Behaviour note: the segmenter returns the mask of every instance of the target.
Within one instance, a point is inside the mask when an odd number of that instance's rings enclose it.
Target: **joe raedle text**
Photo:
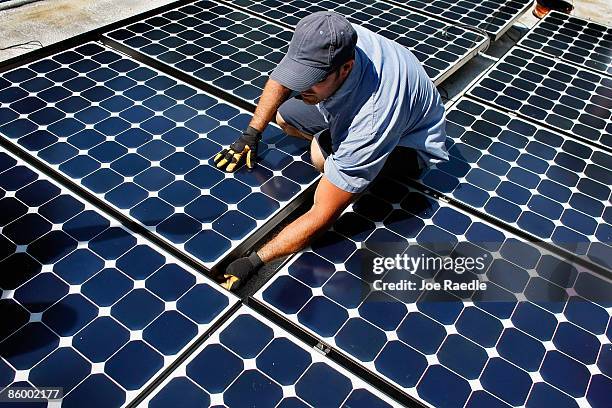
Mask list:
[[[449,279],[439,282],[428,282],[424,280],[417,284],[417,282],[406,280],[402,280],[398,282],[384,282],[381,280],[376,280],[372,283],[375,290],[394,291],[408,291],[419,290],[438,291],[442,290],[447,291],[483,291],[487,289],[487,283],[480,281],[477,279],[467,282],[456,282]]]

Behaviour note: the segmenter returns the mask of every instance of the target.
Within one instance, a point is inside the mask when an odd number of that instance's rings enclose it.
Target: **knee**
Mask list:
[[[283,118],[280,113],[280,112],[277,111],[276,116],[276,121],[277,125],[281,127],[281,128],[285,133],[289,133],[287,131],[289,127],[289,126],[285,120]]]

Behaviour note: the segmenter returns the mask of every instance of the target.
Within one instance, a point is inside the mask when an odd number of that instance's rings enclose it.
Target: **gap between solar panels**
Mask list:
[[[238,308],[240,299],[218,287],[214,282],[154,245],[140,234],[134,232],[17,157],[0,148],[0,287],[2,291],[0,306],[6,316],[0,334],[0,365],[3,375],[3,386],[26,387],[63,386],[63,407],[86,407],[94,394],[97,401],[106,406],[129,406],[157,385],[160,376],[166,375],[177,366]]]
[[[589,269],[572,263],[472,215],[393,180],[380,178],[371,188],[345,211],[331,230],[288,262],[255,296],[251,302],[285,320],[292,329],[331,348],[330,359],[348,367],[359,366],[377,378],[380,389],[392,388],[404,395],[402,402],[417,401],[435,406],[494,406],[504,402],[516,407],[551,400],[572,404],[575,398],[584,398],[596,406],[606,400],[610,380],[592,367],[598,360],[599,350],[610,347],[609,308],[612,283]],[[424,261],[418,267],[384,266],[375,259],[394,259],[397,254]],[[448,290],[422,290],[420,285],[446,282],[474,286]],[[451,267],[430,266],[429,259],[452,259]],[[468,258],[476,260],[469,266],[458,261]],[[569,338],[584,336],[579,346]]]
[[[251,115],[210,95],[186,85],[95,43],[90,43],[1,74],[0,79],[0,132],[4,137],[2,141],[39,162],[105,208],[133,225],[169,250],[195,264],[209,269],[246,251],[290,211],[314,188],[318,173],[309,163],[308,142],[284,135],[275,125],[266,130],[260,150],[261,162],[253,172],[247,172],[244,168],[231,175],[218,170],[210,160],[222,147],[233,142],[247,125]]]

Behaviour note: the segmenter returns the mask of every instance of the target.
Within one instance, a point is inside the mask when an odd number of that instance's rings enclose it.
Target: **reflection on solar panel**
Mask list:
[[[394,406],[391,401],[320,354],[299,344],[291,335],[272,323],[264,320],[243,307],[164,381],[159,389],[144,401],[150,407],[186,406],[211,407],[261,407],[298,408],[315,407],[390,408]]]
[[[107,36],[129,47],[229,92],[250,102],[257,101],[269,74],[284,56],[292,36],[292,31],[282,27],[229,7],[210,1],[200,1],[156,16],[107,34]]]
[[[451,157],[449,161],[424,171],[419,178],[422,183],[546,241],[551,241],[575,254],[584,255],[605,267],[612,268],[612,210],[609,206],[612,180],[612,156],[605,152],[564,137],[538,126],[475,102],[464,99],[447,112],[447,145]]]
[[[584,270],[450,206],[388,179],[380,179],[335,222],[333,229],[292,260],[256,295],[257,299],[375,373],[384,377],[406,393],[435,406],[453,407],[534,406],[574,406],[577,397],[595,406],[606,406],[612,385],[610,362],[612,355],[610,314],[612,283]],[[488,289],[479,291],[465,286],[459,290],[420,290],[423,283],[456,283],[484,282]],[[393,265],[383,266],[379,257],[393,257]],[[399,264],[394,263],[396,254],[402,254]]]
[[[469,90],[468,94],[532,119],[541,121],[555,128],[566,131],[580,138],[612,148],[612,79],[532,52],[514,47],[489,72],[485,77]]]
[[[396,7],[378,0],[343,1],[339,0],[289,0],[285,1],[275,0],[256,1],[252,0],[230,0],[233,4],[244,7],[251,11],[294,26],[303,17],[317,11],[328,10],[335,11],[346,16],[351,23],[356,23],[405,46],[412,51],[423,65],[430,78],[437,84],[441,82],[487,44],[485,36],[403,8]]]
[[[209,284],[202,275],[188,269],[104,215],[39,173],[0,150],[0,280],[1,296],[0,343],[0,388],[10,385],[17,387],[64,387],[63,407],[82,407],[90,405],[93,395],[100,406],[121,406],[130,402],[159,372],[167,367],[238,300]]]
[[[464,0],[458,2],[445,0],[423,1],[425,0],[391,0],[391,1],[408,6],[423,12],[429,13],[437,17],[479,28],[485,31],[494,39],[498,39],[523,12],[532,5],[533,2],[529,0],[488,0],[484,1]]]
[[[521,39],[519,45],[557,57],[605,73],[612,74],[612,28],[562,13],[552,11]]]
[[[0,133],[83,187],[210,267],[308,187],[319,174],[300,157],[308,147],[307,142],[286,136],[275,127],[269,127],[260,146],[261,164],[252,173],[242,169],[232,175],[217,170],[210,160],[221,148],[237,139],[250,121],[250,115],[216,98],[185,85],[96,44],[91,43],[0,75]]]

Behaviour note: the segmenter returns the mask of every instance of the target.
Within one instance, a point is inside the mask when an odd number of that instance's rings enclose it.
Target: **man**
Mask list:
[[[406,173],[412,161],[418,168],[447,159],[444,108],[437,90],[414,55],[402,46],[359,26],[353,26],[340,14],[325,11],[311,14],[298,23],[286,55],[270,76],[249,126],[240,138],[227,149],[222,150],[215,158],[218,167],[233,172],[244,160],[250,169],[254,166],[261,133],[276,114],[276,121],[287,134],[311,140],[311,161],[323,175],[317,187],[311,209],[286,227],[258,251],[236,260],[226,268],[224,287],[234,290],[254,271],[264,263],[300,250],[316,235],[328,229],[345,208],[361,193],[376,176],[392,153],[404,163]],[[291,91],[299,91],[299,96],[290,99]]]

